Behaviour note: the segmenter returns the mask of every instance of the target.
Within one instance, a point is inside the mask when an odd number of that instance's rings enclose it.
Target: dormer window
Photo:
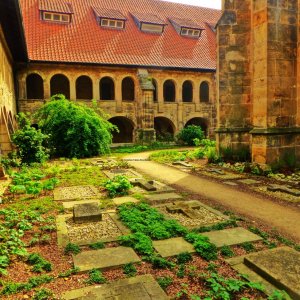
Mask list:
[[[41,19],[45,21],[47,21],[67,24],[71,22],[73,11],[72,7],[70,3],[67,3],[62,0],[56,0],[52,1],[46,0],[40,0],[39,3],[39,8],[41,15]]]
[[[178,34],[179,34],[182,36],[194,38],[198,39],[201,35],[201,34],[204,29],[196,23],[191,20],[187,19],[173,18],[169,19],[169,20]]]
[[[124,29],[125,27],[125,23],[126,19],[124,15],[120,12],[116,10],[109,9],[103,8],[93,7],[93,8],[97,21],[101,27],[109,28],[114,29]]]
[[[164,30],[164,28],[167,24],[157,16],[156,15],[139,13],[133,13],[131,14],[136,24],[141,31],[149,33],[162,34]]]

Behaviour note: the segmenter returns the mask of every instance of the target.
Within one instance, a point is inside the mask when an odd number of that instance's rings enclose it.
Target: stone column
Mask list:
[[[70,100],[75,101],[76,99],[76,80],[73,80],[75,79],[71,77],[69,78],[70,84]]]
[[[117,77],[115,83],[115,95],[116,107],[116,111],[117,113],[121,113],[122,111],[122,79]]]
[[[99,82],[98,78],[93,77],[92,79],[93,85],[93,99],[97,101],[101,100],[100,99],[100,95]]]
[[[159,80],[157,82],[157,91],[158,109],[158,113],[163,113],[164,111],[164,104],[163,87],[163,82]]]

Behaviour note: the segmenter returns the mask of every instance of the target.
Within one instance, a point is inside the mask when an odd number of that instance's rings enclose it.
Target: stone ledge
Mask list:
[[[250,128],[238,127],[236,128],[217,128],[215,131],[215,133],[246,133],[250,132],[253,128],[252,127]]]
[[[286,128],[279,127],[275,128],[254,128],[248,133],[250,133],[254,135],[275,135],[290,134],[299,133],[300,135],[300,127],[296,127]]]

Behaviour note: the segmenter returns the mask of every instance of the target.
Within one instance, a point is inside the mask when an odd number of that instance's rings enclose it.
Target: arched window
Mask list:
[[[51,96],[58,94],[62,94],[68,99],[70,99],[70,86],[68,78],[64,75],[60,74],[57,74],[53,76],[50,81],[50,90]]]
[[[157,92],[157,83],[155,79],[152,79],[152,83],[154,87],[153,94],[153,101],[155,102],[159,101],[156,99],[158,99],[157,94],[158,90]]]
[[[76,81],[76,99],[79,99],[90,100],[93,98],[93,94],[92,81],[90,78],[91,77],[85,76],[84,75],[79,77],[78,77]]]
[[[166,80],[164,83],[163,89],[164,101],[167,102],[175,102],[176,93],[175,92],[175,85],[173,81],[171,80]]]
[[[114,81],[109,77],[103,77],[100,81],[100,99],[103,100],[115,100],[115,92]]]
[[[191,81],[186,81],[183,83],[182,90],[182,101],[185,102],[192,102],[193,100],[193,86]]]
[[[162,141],[166,142],[167,141],[171,141],[174,139],[175,127],[172,121],[169,119],[165,117],[155,117],[154,120],[154,126],[156,134],[156,138],[158,141]]]
[[[26,85],[27,99],[43,99],[44,97],[44,91],[43,80],[41,76],[37,74],[31,74],[27,76],[26,81]]]
[[[119,116],[121,117],[114,117],[110,119],[109,118],[109,122],[118,127],[118,133],[117,131],[113,131],[113,143],[132,143],[133,141],[133,137],[134,123],[129,119],[125,117]]]
[[[206,82],[202,82],[200,85],[200,102],[209,102],[209,84]]]
[[[135,98],[135,88],[133,79],[129,77],[127,77],[122,80],[122,100],[128,100],[133,101]]]

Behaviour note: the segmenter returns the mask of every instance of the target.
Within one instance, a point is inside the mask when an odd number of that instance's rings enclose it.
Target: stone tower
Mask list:
[[[299,76],[297,76],[300,65],[300,54],[298,48],[298,29],[300,1],[284,0],[223,0],[223,14],[218,25],[218,119],[217,139],[219,148],[231,147],[236,150],[245,147],[249,147],[253,162],[273,164],[279,161],[294,160],[300,158],[300,125]]]

